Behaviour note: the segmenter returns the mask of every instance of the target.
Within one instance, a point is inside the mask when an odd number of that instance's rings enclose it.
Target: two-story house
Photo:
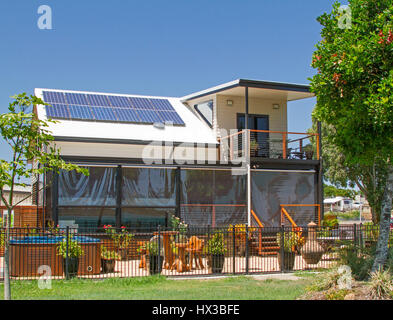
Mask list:
[[[86,176],[72,172],[45,175],[46,191],[44,197],[45,218],[61,225],[74,225],[80,228],[97,228],[105,224],[131,227],[152,227],[158,224],[167,225],[170,214],[178,216],[191,226],[209,225],[215,227],[233,224],[248,224],[262,227],[279,226],[284,223],[294,226],[304,225],[312,221],[319,223],[321,218],[322,185],[319,134],[287,132],[287,102],[312,97],[308,86],[294,84],[240,79],[182,97],[161,97],[45,89],[36,89],[34,94],[52,106],[35,106],[35,111],[40,119],[54,118],[58,122],[50,125],[55,144],[64,159],[89,168],[90,175]]]

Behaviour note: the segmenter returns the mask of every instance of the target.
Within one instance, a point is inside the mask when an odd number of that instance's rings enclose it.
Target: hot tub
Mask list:
[[[11,276],[19,277],[34,276],[39,276],[43,274],[38,272],[40,266],[46,265],[50,267],[52,276],[63,276],[63,258],[57,254],[57,246],[59,242],[63,241],[64,236],[27,236],[10,240],[10,258],[11,266],[10,270]],[[73,239],[77,241],[81,246],[85,254],[79,260],[79,264],[78,275],[100,274],[101,261],[101,240],[90,237],[82,236],[74,236]]]

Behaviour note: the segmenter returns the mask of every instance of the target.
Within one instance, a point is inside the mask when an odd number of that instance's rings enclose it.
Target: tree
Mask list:
[[[355,190],[347,189],[341,189],[334,187],[336,186],[328,185],[324,185],[324,193],[325,197],[331,198],[338,197],[350,198],[354,200],[357,193]]]
[[[375,224],[379,223],[381,204],[385,188],[386,180],[386,167],[383,161],[379,158],[379,154],[374,154],[369,164],[356,163],[347,161],[345,155],[338,146],[334,144],[335,131],[333,126],[329,125],[324,122],[322,125],[322,140],[323,170],[324,178],[338,188],[354,188],[356,185],[369,203],[371,211],[372,219]],[[317,123],[313,120],[313,126],[308,132],[317,132]],[[324,188],[324,194],[328,197],[329,188]],[[348,196],[353,198],[353,196],[338,194],[335,192],[333,196]]]
[[[10,146],[12,156],[10,161],[0,159],[0,197],[7,209],[8,213],[5,226],[4,267],[4,298],[7,300],[11,299],[11,293],[9,272],[10,268],[9,257],[10,227],[10,218],[13,210],[18,203],[14,203],[13,195],[15,186],[25,186],[25,181],[35,175],[50,171],[59,172],[59,170],[75,170],[84,174],[88,174],[88,171],[73,164],[67,163],[61,159],[59,150],[52,145],[53,137],[48,129],[50,123],[57,123],[53,120],[39,120],[32,111],[32,106],[37,105],[46,105],[42,100],[34,96],[27,96],[26,92],[12,97],[15,100],[9,104],[9,112],[0,115],[0,133],[5,142]],[[5,185],[10,188],[8,199],[7,200],[3,192]],[[33,162],[38,163],[40,166],[32,166]]]
[[[317,102],[313,115],[318,120],[330,125],[334,131],[333,143],[337,146],[344,156],[346,163],[372,166],[376,155],[378,155],[378,161],[386,170],[386,178],[384,191],[381,203],[380,222],[380,230],[375,259],[372,270],[382,269],[387,259],[391,211],[393,195],[393,166],[392,162],[393,144],[393,24],[393,0],[349,0],[349,9],[343,10],[339,3],[335,3],[331,13],[325,13],[317,19],[323,27],[321,33],[322,39],[316,46],[316,50],[313,55],[312,66],[318,69],[318,73],[311,79],[312,91],[317,95]],[[351,19],[351,24],[342,22]]]

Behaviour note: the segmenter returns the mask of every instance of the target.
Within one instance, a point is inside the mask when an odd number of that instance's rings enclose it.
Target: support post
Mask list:
[[[284,260],[285,256],[284,245],[284,224],[281,225],[280,234],[280,268],[281,272],[285,272],[285,267]]]
[[[245,250],[246,266],[246,274],[250,273],[249,272],[249,228],[246,224],[246,237]]]
[[[161,227],[162,226],[158,225],[158,256],[157,258],[158,262],[157,267],[158,269],[156,270],[157,274],[160,270],[160,267],[162,262],[161,261]]]
[[[322,126],[320,121],[319,120],[317,124],[318,136],[319,142],[317,147],[318,147],[319,158],[318,179],[319,193],[318,191],[319,197],[319,199],[321,219],[322,220],[324,216],[324,207],[323,202],[324,198],[323,177],[323,164],[322,143]]]
[[[66,251],[65,268],[65,276],[68,281],[69,277],[69,226],[67,226],[66,229]]]
[[[116,227],[120,228],[121,226],[121,213],[122,191],[122,167],[123,166],[119,165],[116,170],[116,188],[117,192],[116,197]]]
[[[233,226],[232,231],[232,247],[233,255],[232,253],[233,261],[233,273],[235,276],[236,272],[236,262],[235,255],[236,257],[235,252],[236,248],[235,243],[235,226]]]

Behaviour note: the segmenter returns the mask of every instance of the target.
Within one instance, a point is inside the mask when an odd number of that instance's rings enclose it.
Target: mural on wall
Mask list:
[[[276,227],[281,225],[281,209],[280,204],[315,204],[316,199],[314,177],[315,179],[315,171],[306,171],[302,172],[296,171],[281,171],[259,170],[252,170],[252,184],[251,188],[252,208],[259,218],[265,227]],[[298,225],[304,225],[315,219],[315,207],[295,207],[290,209],[291,216]]]

